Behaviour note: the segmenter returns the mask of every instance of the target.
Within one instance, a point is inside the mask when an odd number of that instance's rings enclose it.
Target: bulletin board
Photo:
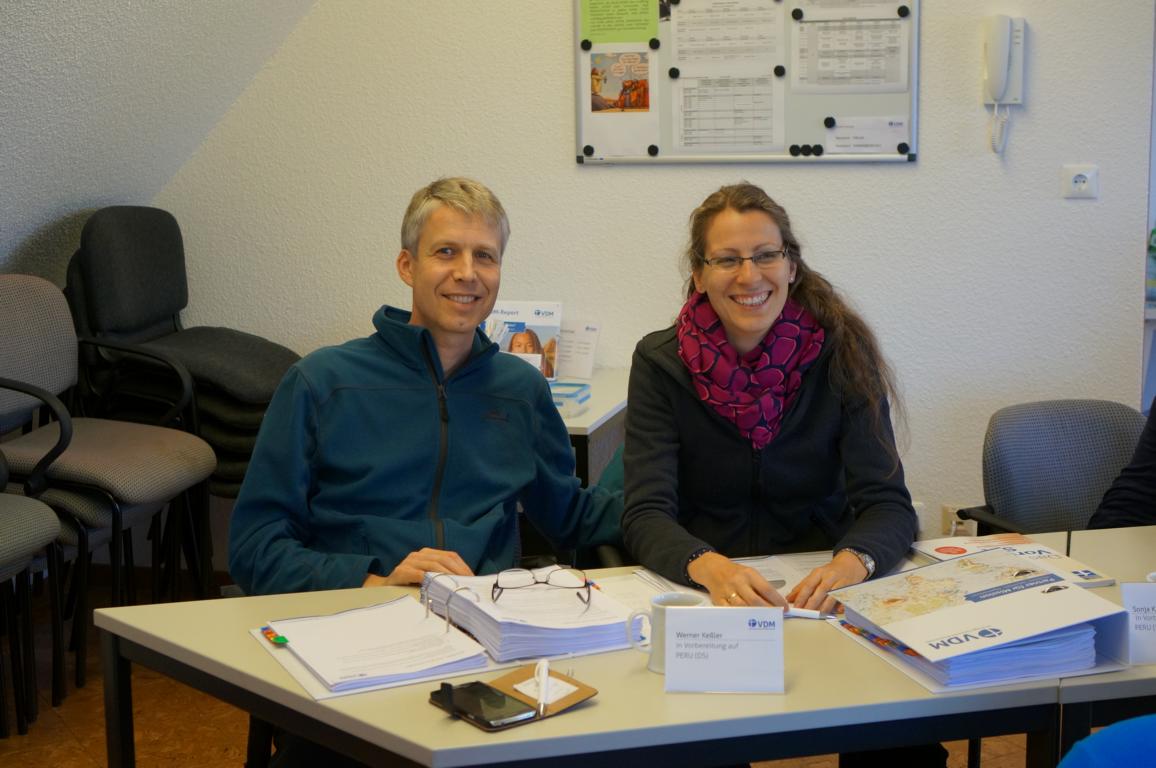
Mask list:
[[[578,164],[744,162],[913,162],[917,155],[917,125],[919,0],[574,0]]]

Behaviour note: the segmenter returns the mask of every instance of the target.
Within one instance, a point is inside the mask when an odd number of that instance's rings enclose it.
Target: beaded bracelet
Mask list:
[[[689,568],[692,563],[705,554],[715,552],[714,548],[707,546],[694,551],[688,559],[684,571],[686,580],[690,586],[699,589],[705,589],[705,587],[694,580],[689,573]]]

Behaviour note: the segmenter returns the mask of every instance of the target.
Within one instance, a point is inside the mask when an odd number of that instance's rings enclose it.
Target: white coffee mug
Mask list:
[[[681,592],[667,592],[652,597],[650,611],[637,611],[632,613],[626,624],[627,637],[632,646],[640,651],[649,653],[648,669],[663,675],[665,667],[666,607],[690,607],[702,605],[708,600],[705,595]],[[633,629],[635,620],[640,617],[647,619],[650,625],[649,642],[644,644],[635,635]]]

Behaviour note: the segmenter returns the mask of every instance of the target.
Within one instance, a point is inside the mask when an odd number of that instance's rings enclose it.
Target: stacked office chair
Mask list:
[[[990,419],[983,447],[983,480],[985,505],[959,510],[959,518],[977,520],[981,533],[1008,531],[1024,533],[1084,529],[1111,483],[1131,459],[1144,424],[1144,418],[1138,411],[1119,403],[1100,400],[1079,399],[1046,401],[1018,404],[998,410]]]
[[[183,329],[179,315],[189,302],[182,234],[175,218],[163,209],[135,206],[115,206],[100,209],[90,217],[82,232],[81,245],[68,266],[66,292],[79,335],[127,343],[174,358],[189,371],[194,382],[194,402],[181,423],[213,446],[219,461],[209,486],[213,495],[235,499],[247,468],[260,423],[275,389],[289,367],[300,358],[295,352],[261,337],[228,328],[204,326]],[[171,369],[137,357],[127,358],[113,351],[94,351],[84,357],[86,381],[95,413],[155,423],[176,399],[179,384]]]
[[[27,496],[40,499],[58,513],[66,559],[75,560],[69,599],[73,615],[73,644],[77,654],[76,679],[78,687],[84,684],[89,552],[100,543],[109,544],[113,605],[122,604],[132,593],[132,542],[130,528],[149,523],[159,532],[159,514],[171,500],[168,531],[176,542],[181,531],[207,530],[208,494],[199,492],[215,468],[215,457],[209,444],[185,431],[131,422],[72,416],[60,397],[70,398],[77,383],[79,348],[67,303],[59,288],[40,278],[26,275],[0,274],[0,404],[0,435],[9,435],[0,445],[11,471],[11,482]],[[185,558],[197,584],[203,584],[208,563],[194,540],[185,536]],[[171,410],[184,408],[192,394],[188,374],[173,362],[185,389]],[[101,341],[100,346],[126,354],[164,356],[154,352],[133,352],[130,346]],[[166,563],[175,579],[178,564],[175,548]],[[159,535],[153,535],[154,573],[157,565]],[[97,342],[81,340],[88,347]]]
[[[13,699],[18,733],[24,734],[37,714],[37,694],[35,660],[29,587],[30,568],[41,553],[48,559],[49,581],[54,619],[59,608],[57,577],[59,567],[55,542],[60,533],[60,524],[53,510],[39,501],[0,492],[0,618],[8,636],[11,660]],[[7,710],[8,698],[3,667],[0,663],[0,739],[10,735]],[[0,453],[0,489],[4,488],[8,480],[8,467]],[[56,675],[61,671],[54,665],[54,686],[57,682]],[[54,633],[60,625],[54,622]]]

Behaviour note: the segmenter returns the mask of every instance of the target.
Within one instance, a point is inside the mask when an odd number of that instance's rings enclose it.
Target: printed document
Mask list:
[[[268,623],[277,633],[289,639],[287,647],[330,690],[339,691],[426,676],[484,667],[486,663],[483,647],[454,627],[447,632],[444,619],[429,614],[409,595],[386,603],[329,615],[276,620]]]

